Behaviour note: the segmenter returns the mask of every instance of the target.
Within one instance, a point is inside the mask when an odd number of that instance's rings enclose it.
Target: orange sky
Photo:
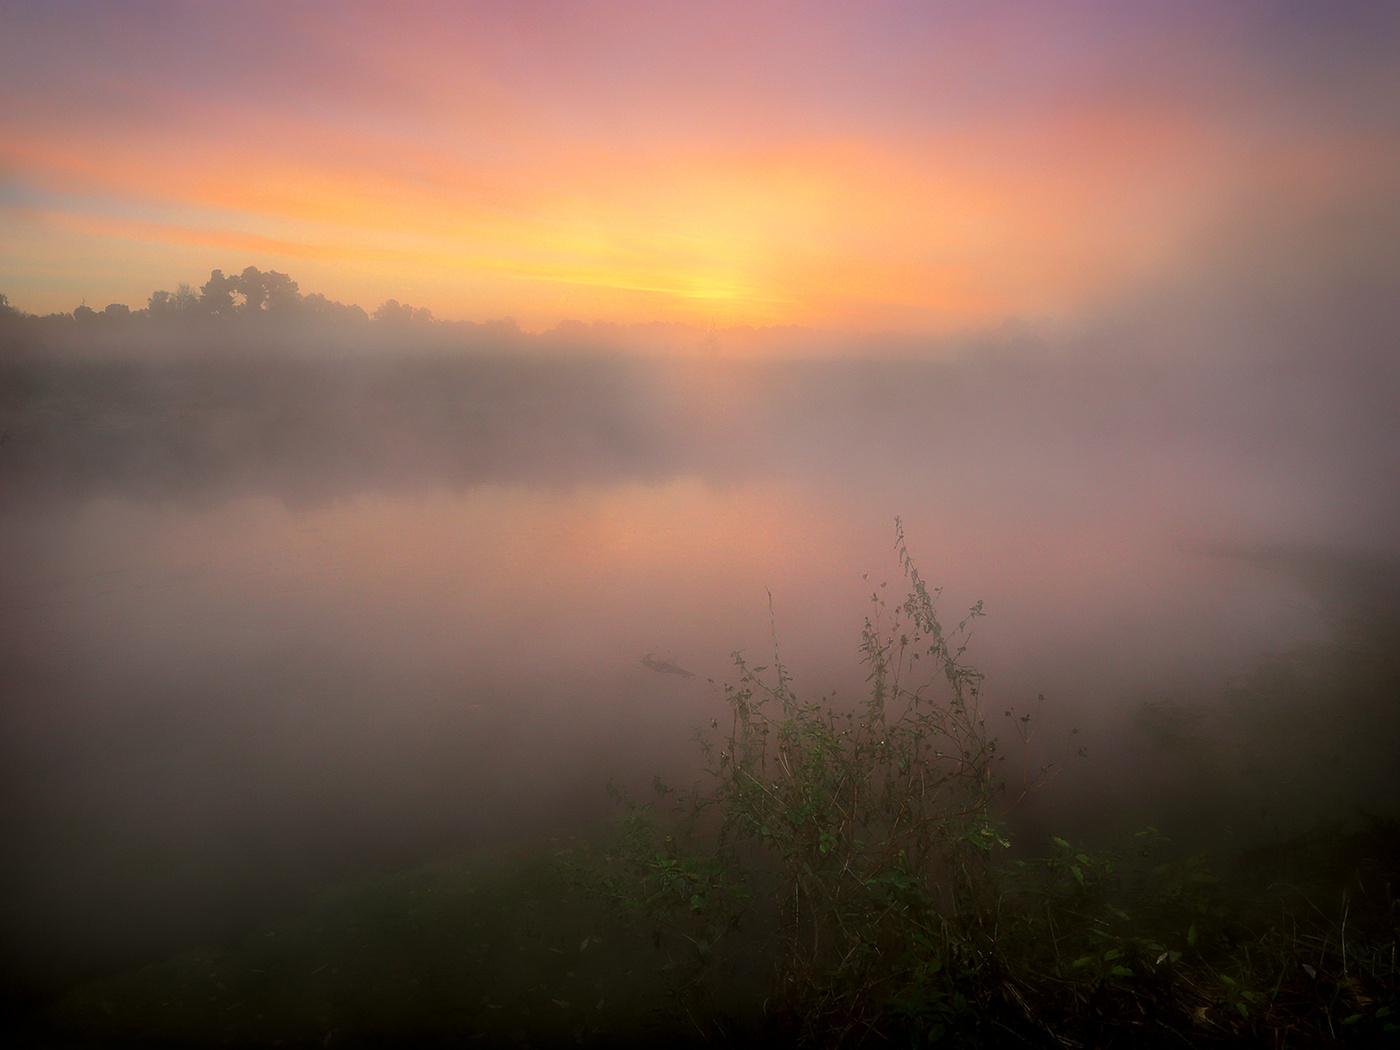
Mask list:
[[[922,2],[851,4],[672,4],[10,3],[0,59],[0,292],[35,314],[120,300],[139,308],[151,291],[252,265],[291,273],[303,289],[372,308],[391,296],[451,319],[515,318],[529,330],[566,319],[808,325],[857,330],[944,331],[1017,317],[1073,319],[1155,280],[1196,267],[1240,212],[1271,201],[1306,213],[1393,179],[1399,92],[1393,16],[1347,5],[1213,4]]]

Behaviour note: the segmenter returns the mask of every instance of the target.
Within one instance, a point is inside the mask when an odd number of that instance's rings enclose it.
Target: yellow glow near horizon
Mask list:
[[[1267,51],[1269,23],[1217,12],[1208,28],[1158,12],[1084,21],[1023,12],[1008,21],[995,1],[972,14],[915,12],[879,3],[794,19],[778,6],[669,13],[634,3],[607,12],[543,9],[526,3],[499,17],[426,3],[406,5],[400,18],[351,3],[332,21],[298,8],[273,27],[248,25],[224,9],[202,10],[187,22],[125,23],[102,7],[76,32],[39,7],[21,10],[0,77],[13,102],[0,117],[0,278],[12,302],[30,312],[70,310],[80,298],[142,305],[151,291],[252,265],[289,272],[304,290],[372,308],[391,296],[453,319],[513,317],[530,330],[571,318],[933,331],[997,323],[1009,315],[1071,316],[1184,266],[1228,216],[1263,193],[1305,208],[1346,191],[1396,152],[1395,137],[1304,119],[1315,86]],[[1377,99],[1395,85],[1394,62],[1346,65],[1348,99]]]

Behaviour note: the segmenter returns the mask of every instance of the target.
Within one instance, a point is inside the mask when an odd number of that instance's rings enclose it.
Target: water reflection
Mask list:
[[[656,771],[685,775],[690,729],[712,712],[734,648],[763,653],[772,645],[766,591],[772,594],[782,652],[802,690],[856,695],[863,676],[854,659],[861,617],[875,580],[892,577],[891,520],[792,482],[715,486],[687,478],[667,484],[582,487],[566,492],[497,486],[407,499],[365,494],[300,511],[273,499],[239,499],[204,509],[97,499],[66,518],[29,521],[30,557],[7,568],[7,681],[26,684],[11,693],[7,722],[26,797],[16,872],[22,896],[58,899],[83,924],[153,919],[123,893],[162,913],[224,885],[226,892],[400,858],[511,833],[524,824],[576,817],[601,804],[606,777],[645,782]],[[1246,666],[1262,650],[1315,628],[1315,615],[1289,584],[1267,574],[1177,551],[1153,531],[949,520],[929,504],[907,508],[906,529],[930,579],[945,581],[950,613],[982,597],[990,609],[970,655],[989,672],[997,703],[1050,693],[1052,725],[1083,724],[1089,740],[1116,724],[1142,684],[1197,691]],[[659,675],[644,662],[655,653],[698,676]]]

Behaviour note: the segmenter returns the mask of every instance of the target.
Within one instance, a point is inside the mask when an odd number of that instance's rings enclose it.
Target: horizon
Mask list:
[[[199,281],[230,256],[367,311],[393,298],[449,321],[514,318],[524,331],[545,332],[566,321],[627,325],[676,322],[712,328],[797,326],[841,334],[941,335],[992,328],[1013,317],[1035,325],[1084,325],[1172,289],[1219,286],[1284,267],[1286,280],[1363,274],[1396,218],[1397,12],[1387,7],[1173,5],[1150,10],[1092,3],[1053,13],[1014,5],[838,5],[818,13],[777,3],[658,10],[644,5],[404,6],[387,20],[374,5],[199,5],[10,4],[0,83],[11,104],[0,118],[0,286],[17,308],[40,315],[115,302],[137,308],[153,290]]]
[[[681,319],[625,321],[566,318],[546,328],[524,328],[515,317],[450,319],[434,316],[432,309],[390,299],[369,310],[359,303],[341,303],[315,291],[303,291],[292,275],[249,266],[243,270],[215,268],[203,286],[179,281],[173,294],[168,288],[154,289],[143,302],[91,305],[84,301],[70,310],[39,314],[13,302],[0,288],[0,318],[11,316],[11,347],[45,351],[137,355],[180,349],[168,341],[203,326],[234,341],[226,348],[246,352],[284,335],[323,329],[339,349],[386,350],[391,344],[374,341],[382,336],[400,349],[477,350],[522,346],[642,355],[814,359],[848,356],[854,347],[861,356],[956,356],[975,345],[1043,344],[1048,336],[1063,339],[1067,333],[1010,316],[998,324],[935,335],[886,330],[854,333],[793,323],[716,325]]]

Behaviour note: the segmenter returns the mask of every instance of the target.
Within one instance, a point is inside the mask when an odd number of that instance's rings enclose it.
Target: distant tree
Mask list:
[[[264,310],[270,315],[279,319],[288,319],[300,315],[303,298],[299,292],[298,283],[290,278],[287,274],[274,271],[269,271],[262,275],[262,285],[264,293]]]
[[[131,311],[129,305],[118,303],[112,303],[107,305],[103,313],[106,319],[110,322],[122,322],[130,319]]]
[[[238,312],[244,316],[265,315],[282,320],[287,320],[301,313],[302,297],[299,292],[298,284],[286,274],[275,271],[264,272],[250,265],[239,276],[227,279],[232,290],[243,298],[236,306]]]
[[[321,293],[313,293],[302,298],[302,308],[311,317],[328,322],[359,325],[369,322],[369,315],[359,306],[354,304],[348,305],[329,299]]]
[[[96,311],[82,303],[73,310],[73,320],[80,325],[94,325],[97,321],[98,315]]]
[[[167,318],[176,314],[189,316],[199,311],[201,301],[188,282],[180,282],[174,295],[166,290],[155,291],[148,299],[146,311],[151,318]]]
[[[375,321],[388,325],[405,326],[411,323],[420,324],[430,324],[433,320],[431,310],[424,308],[416,309],[407,304],[400,304],[397,300],[389,299],[375,310],[372,316]]]
[[[211,317],[224,318],[232,316],[234,309],[234,293],[240,291],[237,279],[225,277],[221,270],[216,269],[211,272],[210,280],[201,287],[198,303],[201,312]]]
[[[180,282],[171,303],[175,311],[181,313],[191,313],[199,307],[199,298],[188,282]]]
[[[399,325],[407,324],[412,318],[412,307],[400,304],[396,299],[389,299],[378,307],[371,316],[374,321],[382,324]]]
[[[244,300],[240,308],[244,313],[257,313],[263,310],[268,295],[266,276],[254,266],[247,266],[240,276],[231,279],[237,291],[242,293]]]
[[[21,344],[23,331],[25,327],[26,316],[12,306],[4,294],[0,292],[0,349],[8,357],[11,352]]]

